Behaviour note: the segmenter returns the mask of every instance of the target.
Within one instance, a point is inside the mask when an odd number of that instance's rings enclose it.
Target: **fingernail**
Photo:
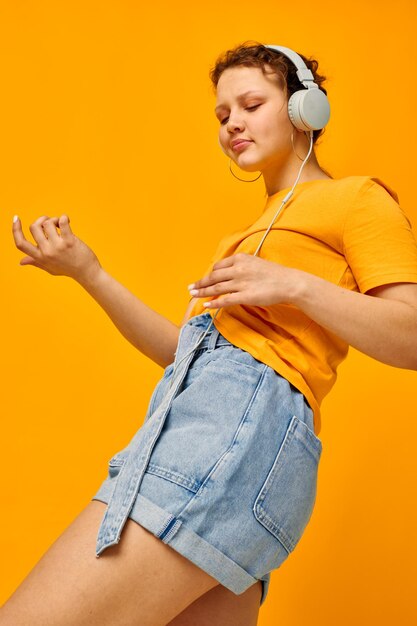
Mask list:
[[[13,223],[15,223],[19,218],[16,214],[13,218]]]
[[[189,290],[194,288],[195,283],[191,283],[193,284],[189,284],[187,288],[189,289]]]
[[[190,295],[194,296],[198,294],[199,290],[195,289],[191,289],[190,291]]]

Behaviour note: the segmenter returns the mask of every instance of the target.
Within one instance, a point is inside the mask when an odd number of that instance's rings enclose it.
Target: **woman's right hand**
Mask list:
[[[21,223],[19,217],[13,224],[13,235],[16,247],[21,251],[28,255],[20,260],[20,265],[33,265],[53,275],[64,275],[72,278],[79,282],[91,279],[101,268],[100,262],[94,252],[80,239],[73,233],[69,225],[69,218],[66,214],[61,216],[50,218],[46,216],[40,217],[28,227],[37,245],[35,246],[26,239],[22,231]]]

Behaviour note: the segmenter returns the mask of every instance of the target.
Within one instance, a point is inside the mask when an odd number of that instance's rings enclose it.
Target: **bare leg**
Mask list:
[[[102,501],[92,500],[50,547],[0,610],[0,626],[164,626],[199,597],[220,583],[215,579],[131,519],[126,520],[120,543],[110,547],[97,558],[95,554],[96,537],[106,506]]]
[[[256,626],[258,619],[260,604],[262,593],[262,583],[258,582],[253,585],[243,593],[238,596],[220,584],[201,596],[190,605],[169,623],[168,626]]]

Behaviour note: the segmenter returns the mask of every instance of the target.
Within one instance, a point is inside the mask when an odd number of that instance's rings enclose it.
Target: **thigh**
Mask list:
[[[247,589],[244,593],[237,595],[226,588],[222,585],[219,585],[207,592],[196,600],[170,622],[166,626],[256,626],[260,607],[260,600],[262,593],[262,583],[259,581]]]
[[[56,540],[0,610],[0,622],[1,626],[81,626],[118,626],[162,626],[171,620],[199,597],[220,583],[131,519],[127,521],[122,542],[110,547],[97,559],[95,553],[95,545],[98,528],[106,508],[103,502],[92,500],[72,523]]]

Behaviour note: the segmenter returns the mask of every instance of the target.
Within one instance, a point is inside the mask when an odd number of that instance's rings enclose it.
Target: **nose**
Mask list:
[[[244,126],[244,124],[242,118],[240,118],[238,114],[230,114],[230,115],[226,124],[226,127],[229,133],[230,132],[241,131]]]

